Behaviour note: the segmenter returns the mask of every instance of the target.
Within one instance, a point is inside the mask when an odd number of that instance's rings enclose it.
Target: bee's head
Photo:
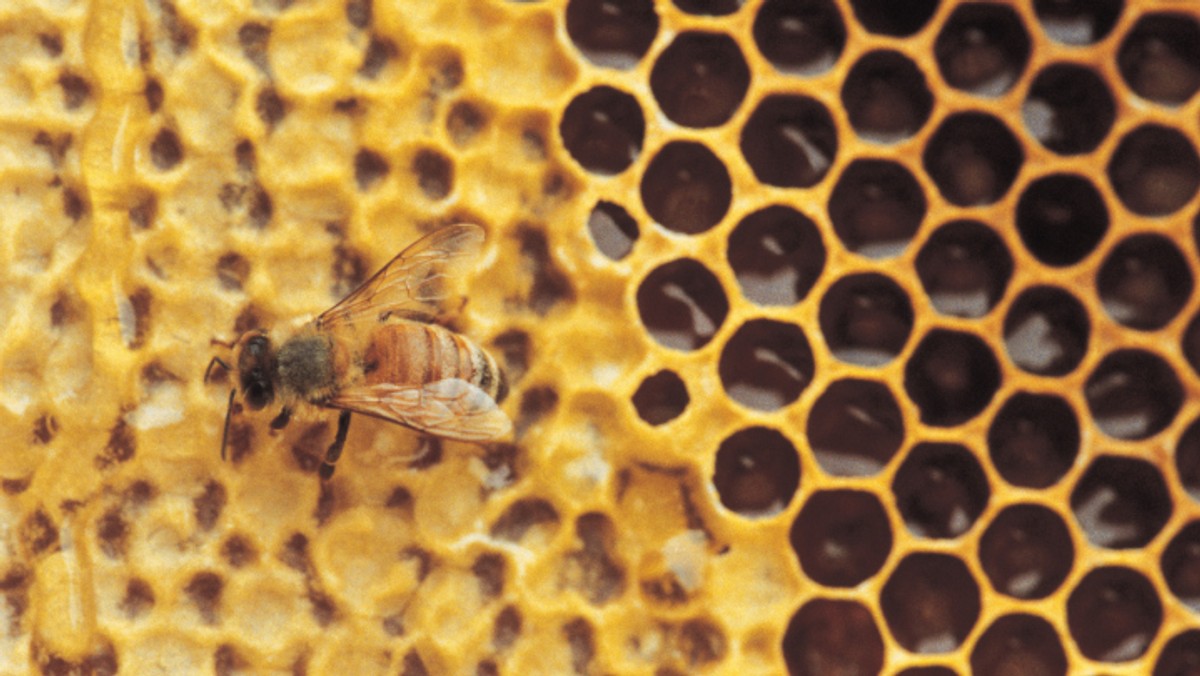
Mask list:
[[[243,397],[248,407],[253,410],[259,410],[270,404],[274,397],[274,380],[276,372],[276,361],[269,337],[261,329],[246,333],[238,342],[237,367]]]

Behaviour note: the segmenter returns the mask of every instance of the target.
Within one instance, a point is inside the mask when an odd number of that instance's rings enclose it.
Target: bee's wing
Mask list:
[[[462,379],[449,378],[422,385],[400,385],[389,383],[353,386],[340,390],[326,405],[393,421],[420,431],[448,439],[476,442],[496,440],[507,437],[512,429],[511,421],[486,392]]]
[[[461,277],[461,268],[471,261],[478,252],[484,240],[483,230],[475,224],[461,223],[442,227],[413,243],[370,278],[336,305],[316,318],[316,327],[328,329],[361,321],[380,322],[390,317],[430,322],[446,316],[454,300],[461,298],[454,282]]]

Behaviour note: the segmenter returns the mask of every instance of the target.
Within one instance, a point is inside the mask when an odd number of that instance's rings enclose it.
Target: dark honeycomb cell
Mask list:
[[[723,387],[733,400],[752,409],[771,411],[791,404],[812,381],[814,373],[814,359],[806,337],[796,324],[764,319],[746,321],[728,341],[722,351],[718,368]]]
[[[1030,57],[1030,39],[1021,21],[1013,10],[999,3],[972,3],[959,6],[945,22],[935,42],[934,55],[943,77],[950,86],[981,96],[996,97],[1005,93],[1022,75]]]
[[[763,427],[751,427],[734,433],[722,442],[717,453],[712,481],[723,505],[727,508],[744,516],[754,517],[772,515],[785,509],[795,493],[799,484],[801,471],[798,454],[792,443],[778,431]]]
[[[640,154],[644,140],[645,122],[641,108],[632,95],[608,86],[598,86],[576,96],[565,109],[559,127],[564,145],[573,158],[588,171],[602,175],[615,175],[627,169]]]
[[[1125,662],[1142,657],[1158,632],[1163,620],[1163,610],[1154,587],[1141,573],[1121,566],[1106,566],[1094,569],[1087,573],[1071,593],[1067,603],[1067,621],[1070,634],[1080,651],[1089,659],[1106,662]]]
[[[1183,632],[1170,639],[1163,647],[1153,672],[1153,676],[1193,676],[1200,662],[1200,630],[1193,629]]]
[[[920,537],[942,539],[956,538],[967,532],[977,520],[989,501],[990,491],[983,469],[970,450],[958,444],[946,443],[920,443],[913,447],[898,470],[892,484],[892,490],[896,504],[909,531]]]
[[[566,29],[571,40],[586,58],[597,65],[622,69],[632,69],[647,51],[658,31],[659,19],[652,0],[569,0],[566,9]]]
[[[835,232],[849,250],[871,258],[884,258],[896,256],[903,252],[919,227],[926,213],[927,204],[922,189],[913,176],[900,164],[888,160],[860,159],[852,162],[839,177],[830,196],[828,212]]]
[[[858,379],[845,379],[834,382],[825,389],[809,411],[806,430],[808,443],[822,469],[828,474],[836,476],[871,476],[877,474],[893,457],[904,440],[904,427],[902,415],[890,390],[882,383]]]
[[[814,75],[825,72],[833,67],[845,47],[846,31],[842,18],[833,0],[765,0],[760,8],[753,25],[754,40],[762,54],[775,68],[784,73],[796,75]]]
[[[822,299],[819,314],[819,322],[826,344],[840,361],[867,366],[881,366],[888,363],[902,351],[912,330],[914,316],[911,304],[906,293],[891,279],[875,273],[844,276],[831,286]]]
[[[717,278],[701,263],[693,259],[681,259],[660,266],[651,272],[640,284],[637,295],[637,301],[640,318],[654,339],[663,346],[678,350],[695,350],[707,344],[720,327],[728,314],[729,304]]]
[[[599,201],[589,216],[587,224],[590,236],[597,247],[605,256],[615,261],[623,260],[631,252],[639,234],[638,224],[630,214],[620,205],[606,201]]]
[[[937,427],[948,427],[958,425],[978,415],[991,400],[1000,384],[999,364],[987,344],[973,334],[942,329],[933,329],[921,340],[906,365],[904,382],[907,393],[919,409],[922,422]]]
[[[935,309],[941,314],[969,318],[980,318],[989,313],[1002,297],[1013,271],[1013,260],[1003,241],[992,229],[977,221],[962,220],[949,223],[941,227],[926,241],[916,259],[916,271],[926,293]]]
[[[961,647],[978,618],[981,609],[979,588],[966,566],[955,556],[935,553],[911,553],[898,564],[881,591],[880,604],[885,619],[894,637],[903,648],[918,654],[947,653]]]
[[[1070,503],[1076,520],[1090,542],[1097,546],[1112,549],[1127,549],[1144,547],[1159,533],[1171,515],[1172,505],[1164,479],[1155,466],[1143,461],[1124,457],[1102,456],[1093,461],[1072,491]]]
[[[1143,234],[1128,237],[1119,243],[1107,256],[1097,276],[1096,287],[1105,310],[1111,318],[1127,327],[1142,330],[1156,330],[1162,328],[1178,314],[1189,299],[1194,285],[1187,261],[1179,250],[1169,239],[1157,234]]]
[[[1080,449],[1081,437],[1079,423],[1070,405],[1057,395],[1017,392],[1008,399],[996,414],[987,433],[987,442],[992,463],[1003,479],[1014,486],[1036,489],[1048,488],[1058,482],[1073,465]]]
[[[1067,658],[1055,629],[1050,623],[1038,616],[1021,613],[1002,616],[993,622],[980,637],[972,651],[970,658],[972,673],[976,676],[1009,676],[1020,674],[1043,676],[1065,676],[1067,672]]]
[[[856,601],[847,600],[814,599],[808,602],[796,612],[790,621],[782,641],[782,650],[789,674],[793,676],[826,676],[830,674],[876,674],[882,671],[884,659],[884,642],[870,612]]]
[[[740,144],[743,154],[758,180],[767,184],[780,187],[810,187],[820,182],[833,164],[838,148],[836,129],[831,116],[824,106],[813,98],[793,95],[772,95],[762,100],[749,118],[742,131]]]
[[[1114,99],[1103,79],[1092,69],[1074,64],[1059,63],[1050,65],[1039,72],[1031,85],[1022,107],[1022,117],[1025,128],[1041,145],[1060,155],[1075,155],[1092,152],[1109,133],[1116,116]]]
[[[775,205],[763,209],[744,217],[729,236],[727,257],[743,295],[749,300],[760,305],[793,305],[805,298],[823,270],[826,259],[826,251],[818,227],[811,219],[787,206]]]
[[[1088,378],[1084,391],[1091,414],[1097,425],[1105,434],[1120,439],[1140,440],[1153,436],[1170,424],[1181,407],[1183,396],[1181,385],[1170,366],[1160,357],[1151,353],[1135,349],[1122,349],[1114,352],[1104,358]]]
[[[1164,216],[1178,211],[1192,199],[1200,185],[1200,159],[1190,141],[1179,130],[1155,124],[1143,124],[1125,135],[1117,147],[1107,167],[1107,174],[1119,199],[1128,209],[1141,216]]]
[[[1045,598],[1061,586],[1070,572],[1074,557],[1074,551],[1068,527],[1055,512],[1043,506],[1032,504],[1019,504],[1009,506],[995,516],[980,539],[978,559],[993,588],[999,592],[1015,598],[1028,600]]]
[[[366,148],[361,148],[354,156],[354,168],[355,180],[359,190],[364,191],[369,189],[384,179],[390,171],[390,165],[386,158],[377,152]]]
[[[1182,336],[1182,350],[1185,358],[1195,373],[1200,374],[1200,313],[1197,313],[1188,324]]]
[[[1179,440],[1174,453],[1175,463],[1181,485],[1195,501],[1200,502],[1200,418],[1196,418],[1185,430]]]
[[[817,491],[806,500],[791,528],[790,541],[805,574],[816,583],[836,587],[853,587],[875,575],[885,562],[891,550],[893,538],[885,511],[878,499],[870,493],[845,489]]]
[[[150,158],[155,167],[163,171],[167,171],[173,168],[181,162],[184,156],[184,151],[182,143],[178,136],[174,131],[165,128],[160,130],[151,142],[149,149],[150,153]]]
[[[698,234],[711,228],[724,217],[732,201],[732,184],[730,176],[722,161],[705,146],[694,142],[674,141],[661,148],[647,167],[640,186],[642,201],[648,213],[654,220],[670,230],[686,234]]]
[[[651,425],[662,425],[674,419],[683,413],[690,400],[686,387],[678,375],[671,370],[663,370],[643,380],[631,399],[640,418]]]
[[[737,44],[730,36],[721,33],[685,32],[675,37],[669,46],[658,56],[650,76],[651,91],[666,117],[677,124],[688,127],[699,128],[719,126],[730,119],[745,97],[749,85],[750,71]]]
[[[991,204],[1001,199],[1010,188],[1024,160],[1020,144],[1002,121],[988,114],[977,112],[955,113],[944,119],[927,144],[922,158],[925,170],[946,200],[957,206],[977,206]]]
[[[1034,9],[1043,30],[1050,38],[1058,42],[1070,45],[1089,45],[1101,41],[1112,31],[1123,8],[1124,0],[1034,0]]]
[[[1173,536],[1163,552],[1161,562],[1163,577],[1172,594],[1194,612],[1200,612],[1200,521],[1193,520]]]
[[[1010,306],[1004,325],[1005,346],[1010,359],[1020,368],[1035,375],[1060,376],[1068,374],[1077,367],[1086,353],[1090,335],[1090,324],[1087,311],[1075,297],[1065,290],[1050,286],[1034,286],[1021,292]]]
[[[1087,177],[1073,174],[1052,174],[1036,179],[1026,186],[1019,199],[1015,216],[1017,228],[1023,243],[1030,253],[1043,263],[1056,267],[1074,265],[1093,252],[1109,228],[1109,214],[1099,192]]]
[[[922,667],[910,667],[897,672],[897,676],[957,676],[955,671],[949,667],[939,666],[926,666]]]
[[[868,31],[872,33],[900,37],[908,37],[920,31],[928,22],[937,8],[939,0],[910,0],[898,3],[891,0],[850,0],[851,7],[859,23]]]
[[[1121,43],[1117,56],[1117,62],[1121,76],[1131,89],[1141,97],[1160,104],[1176,106],[1186,103],[1200,87],[1200,23],[1194,15],[1172,12],[1148,14],[1140,18]]]
[[[851,124],[859,137],[872,142],[888,144],[900,142],[916,134],[927,121],[932,110],[933,98],[923,73],[909,58],[898,52],[883,50],[868,53],[857,61],[848,74],[841,90],[841,99]]]
[[[693,14],[711,16],[722,16],[734,13],[742,6],[744,0],[673,0],[674,4],[683,11]]]

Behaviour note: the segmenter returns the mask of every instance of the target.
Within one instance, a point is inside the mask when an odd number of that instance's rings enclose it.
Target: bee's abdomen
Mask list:
[[[440,326],[411,323],[383,325],[375,330],[364,352],[362,367],[364,380],[368,383],[389,382],[399,384],[424,384],[450,378],[457,378],[468,381],[499,402],[507,393],[507,384],[495,360],[481,348],[468,339]]]

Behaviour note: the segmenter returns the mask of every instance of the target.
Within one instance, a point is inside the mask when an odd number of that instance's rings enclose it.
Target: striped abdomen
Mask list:
[[[502,372],[491,355],[467,338],[438,325],[405,322],[376,326],[371,332],[363,355],[362,372],[364,382],[368,384],[387,382],[403,385],[420,385],[450,378],[460,378],[478,387],[499,403],[507,395],[507,386]]]

